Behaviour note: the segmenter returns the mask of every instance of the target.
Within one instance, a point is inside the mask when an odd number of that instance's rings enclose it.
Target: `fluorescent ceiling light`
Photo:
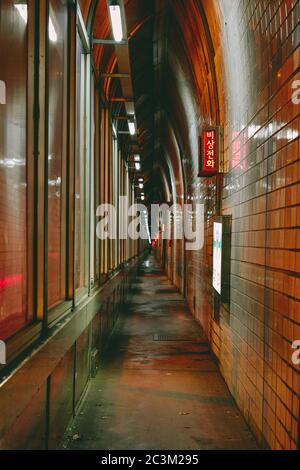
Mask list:
[[[114,133],[115,138],[117,138],[117,131],[114,123],[112,123],[113,135]]]
[[[116,42],[120,43],[123,39],[123,30],[122,25],[121,10],[119,5],[110,5],[109,7],[111,22],[113,35]]]
[[[21,17],[26,24],[27,24],[28,18],[28,13],[27,4],[26,4],[19,3],[14,5],[15,7],[18,11]]]
[[[144,186],[141,182],[139,185],[140,190],[141,189],[145,188],[144,187]]]
[[[145,180],[143,178],[138,178],[140,179],[137,181],[142,182]]]
[[[136,132],[135,125],[134,121],[128,121],[128,123],[130,135],[133,135],[131,136],[135,135]]]
[[[135,155],[134,157],[134,161],[136,162],[140,162],[140,156],[139,155]]]
[[[141,167],[140,163],[135,163],[135,167],[138,172],[141,168]]]
[[[145,196],[141,196],[141,200],[144,201],[145,200]]]

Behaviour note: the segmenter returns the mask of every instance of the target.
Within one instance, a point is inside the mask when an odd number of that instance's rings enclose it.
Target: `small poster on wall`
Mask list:
[[[0,104],[5,105],[6,103],[6,85],[4,81],[0,80]]]

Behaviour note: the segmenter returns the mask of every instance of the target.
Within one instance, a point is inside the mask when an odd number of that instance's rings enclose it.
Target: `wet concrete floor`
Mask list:
[[[256,449],[257,445],[247,425],[232,398],[215,362],[210,354],[207,342],[199,326],[190,313],[185,301],[161,270],[152,256],[147,263],[142,265],[131,296],[129,304],[121,315],[112,338],[103,364],[96,378],[92,380],[81,409],[72,426],[67,433],[61,447],[71,449],[118,450],[206,450],[229,449]]]

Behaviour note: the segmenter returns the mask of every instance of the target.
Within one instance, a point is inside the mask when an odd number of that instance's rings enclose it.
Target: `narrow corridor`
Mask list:
[[[82,407],[68,433],[61,447],[72,449],[114,450],[175,449],[187,450],[194,449],[256,449],[256,443],[241,414],[238,410],[223,380],[216,364],[210,355],[207,342],[199,326],[192,317],[183,298],[164,275],[155,259],[152,255],[140,268],[129,304],[117,323],[104,363],[95,380],[90,381],[90,387]]]
[[[0,451],[72,449],[131,450],[271,449],[300,450],[300,0],[0,0]]]

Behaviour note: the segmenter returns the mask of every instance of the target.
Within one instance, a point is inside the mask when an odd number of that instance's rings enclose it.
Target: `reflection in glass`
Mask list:
[[[67,11],[66,0],[50,0],[49,37],[49,134],[48,167],[48,307],[53,306],[65,298],[65,228],[64,193],[67,131],[66,126],[66,118],[67,96],[66,90],[67,68]]]
[[[87,202],[85,198],[87,187],[86,140],[85,124],[86,108],[86,81],[85,77],[86,69],[86,56],[83,52],[83,49],[79,34],[78,36],[77,43],[77,71],[76,75],[77,85],[77,96],[76,100],[77,110],[76,114],[77,118],[77,130],[76,134],[77,138],[76,171],[76,236],[75,247],[76,251],[75,258],[76,265],[75,267],[76,289],[87,287],[87,269],[88,255],[87,220],[88,213],[87,210]]]
[[[26,131],[27,123],[26,113],[27,108],[27,3],[23,3],[23,8],[17,9],[11,0],[0,0],[0,61],[1,65],[0,72],[1,93],[0,108],[0,190],[1,194],[0,211],[0,340],[6,339],[32,319],[28,312],[27,295],[27,226],[26,222],[27,214],[27,147]]]
[[[26,3],[15,3],[14,5],[15,7],[19,13],[22,19],[25,23],[27,26],[28,18],[28,8]],[[49,37],[50,41],[55,42],[56,42],[58,38],[57,35],[51,16],[49,18]]]

